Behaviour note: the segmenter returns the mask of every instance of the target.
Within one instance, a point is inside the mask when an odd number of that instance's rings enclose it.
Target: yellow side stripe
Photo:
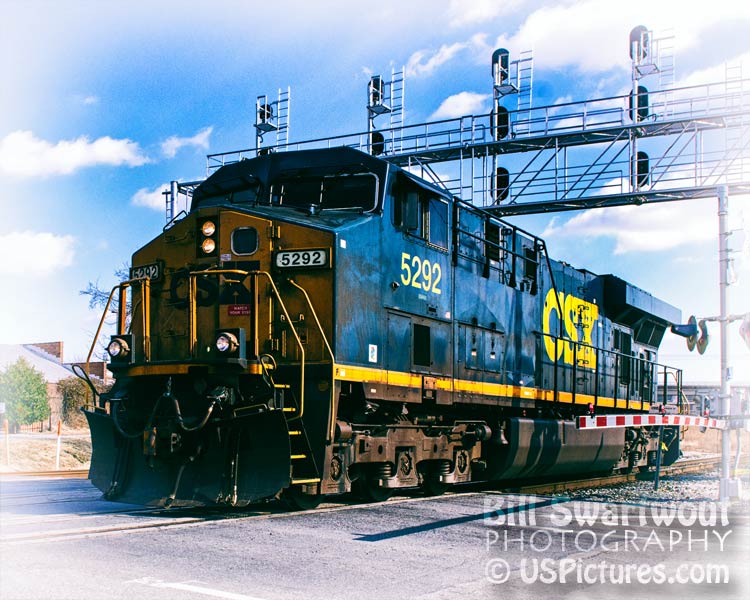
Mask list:
[[[466,380],[424,375],[424,377],[433,380],[435,389],[457,393],[468,393],[489,396],[522,398],[532,400],[555,402],[555,391],[546,389]],[[336,365],[335,370],[336,381],[354,381],[371,384],[390,385],[400,387],[422,388],[423,376],[414,374],[358,366]],[[616,399],[600,396],[595,402],[598,407],[641,410],[649,410],[650,403],[633,400]],[[591,394],[575,393],[575,404],[594,404],[596,398]],[[559,391],[557,395],[558,402],[572,404],[574,395],[570,392]]]

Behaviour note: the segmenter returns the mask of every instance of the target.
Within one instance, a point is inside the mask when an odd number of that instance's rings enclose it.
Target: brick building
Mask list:
[[[13,364],[22,358],[36,370],[42,373],[47,385],[48,398],[51,414],[48,425],[51,429],[60,419],[62,412],[62,395],[57,384],[62,380],[74,376],[72,365],[83,363],[64,363],[64,345],[62,341],[52,342],[29,344],[0,344],[0,370],[4,369]],[[111,383],[112,377],[104,362],[90,363],[90,374],[105,384]]]

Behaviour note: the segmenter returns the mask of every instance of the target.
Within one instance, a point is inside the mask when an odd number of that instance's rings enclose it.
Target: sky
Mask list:
[[[489,112],[492,94],[490,58],[494,48],[507,47],[513,56],[534,49],[534,106],[618,95],[630,88],[629,31],[641,23],[655,32],[673,31],[676,84],[699,84],[724,79],[726,64],[743,65],[745,77],[750,77],[750,4],[743,2],[560,0],[397,0],[360,1],[150,0],[0,0],[0,178],[0,202],[5,226],[0,231],[0,344],[64,340],[66,361],[85,359],[100,316],[80,293],[90,281],[108,289],[116,283],[115,271],[129,262],[132,252],[160,233],[166,219],[161,192],[171,180],[188,181],[205,178],[205,154],[254,147],[255,97],[291,87],[290,142],[366,130],[366,85],[373,73],[389,76],[393,68],[404,67],[406,79],[405,112],[407,124]],[[614,273],[681,309],[684,317],[719,315],[717,200],[707,200],[528,217],[517,222],[545,239],[551,256],[597,273]],[[735,283],[729,289],[729,313],[750,313],[750,259],[739,250],[750,241],[750,198],[730,199]],[[684,340],[667,333],[660,360],[684,368],[686,382],[719,381],[718,324],[709,324],[712,340],[704,357],[687,351]],[[735,381],[750,382],[750,351],[738,336],[739,322],[730,325],[729,343]]]

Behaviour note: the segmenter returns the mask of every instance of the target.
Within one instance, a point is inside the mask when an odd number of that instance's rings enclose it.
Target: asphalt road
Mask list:
[[[312,512],[285,512],[273,503],[234,515],[189,511],[145,511],[140,507],[105,502],[85,480],[38,480],[0,479],[0,599],[194,599],[223,598],[232,600],[339,599],[569,598],[577,600],[587,598],[747,598],[750,593],[750,521],[747,514],[733,509],[725,514],[709,506],[684,507],[673,513],[651,513],[651,507],[637,505],[619,506],[546,497],[523,497],[483,491],[432,498],[402,497],[380,504],[334,504]],[[709,584],[706,579],[723,576],[724,567],[729,581]]]

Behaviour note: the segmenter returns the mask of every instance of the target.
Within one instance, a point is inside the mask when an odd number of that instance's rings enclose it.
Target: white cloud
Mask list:
[[[526,3],[526,0],[507,0],[503,1],[493,0],[472,0],[470,3],[465,0],[451,0],[448,10],[448,14],[451,26],[457,27],[474,24],[485,23],[500,16],[511,14],[519,9],[522,5]]]
[[[449,119],[488,112],[489,108],[487,102],[491,100],[492,96],[488,94],[482,94],[464,91],[446,98],[441,104],[439,108],[430,116],[428,120]]]
[[[614,239],[616,243],[614,254],[624,254],[630,252],[650,252],[670,250],[682,246],[693,246],[697,243],[717,240],[718,230],[715,206],[705,202],[687,201],[680,203],[678,212],[674,203],[664,203],[641,206],[632,205],[585,211],[561,224],[558,217],[552,219],[541,237],[545,238],[569,238],[573,239],[606,237]]]
[[[750,68],[750,52],[748,52],[707,68],[696,71],[679,80],[676,85],[678,87],[685,87],[689,86],[720,82],[724,81],[733,74],[740,71],[746,74]]]
[[[161,144],[161,148],[164,155],[169,158],[173,158],[180,149],[184,147],[191,146],[207,149],[209,146],[209,139],[214,127],[209,126],[201,130],[192,137],[183,137],[171,136]]]
[[[30,131],[15,131],[0,139],[0,173],[25,177],[70,174],[82,168],[100,165],[119,166],[140,166],[150,161],[142,152],[138,144],[128,139],[114,139],[108,136],[91,141],[88,137],[82,136],[74,140],[63,140],[54,144],[38,138]]]
[[[162,192],[169,189],[169,184],[163,184],[153,189],[141,188],[131,197],[131,205],[144,207],[164,212],[166,205],[166,199]]]
[[[0,235],[0,274],[21,275],[44,275],[73,264],[76,239],[71,235],[59,236],[51,233],[26,231]]]
[[[407,61],[405,68],[406,77],[431,76],[436,70],[462,54],[469,54],[469,60],[475,63],[482,64],[486,63],[494,47],[487,42],[487,33],[475,33],[468,40],[451,44],[444,44],[437,50],[422,49],[413,53]]]
[[[550,69],[574,66],[586,71],[606,71],[615,66],[627,68],[629,64],[628,42],[630,30],[641,23],[653,31],[658,38],[660,30],[673,29],[675,36],[675,48],[677,52],[703,42],[710,48],[710,42],[700,38],[708,29],[721,22],[730,23],[750,17],[750,4],[737,2],[714,2],[708,11],[705,4],[694,0],[663,0],[659,2],[648,0],[635,0],[614,4],[609,0],[587,0],[580,2],[545,6],[530,14],[514,34],[499,36],[497,46],[510,48],[512,58],[521,51],[533,48],[535,61]],[[684,69],[689,66],[681,64],[679,68]]]
[[[450,45],[442,45],[437,51],[421,50],[414,52],[408,60],[405,69],[405,73],[407,77],[427,76],[433,73],[436,69],[449,61],[456,56],[456,54],[467,47],[467,44],[458,42]]]
[[[93,105],[98,103],[100,99],[99,98],[99,97],[92,95],[90,95],[85,97],[82,101],[84,105]]]

